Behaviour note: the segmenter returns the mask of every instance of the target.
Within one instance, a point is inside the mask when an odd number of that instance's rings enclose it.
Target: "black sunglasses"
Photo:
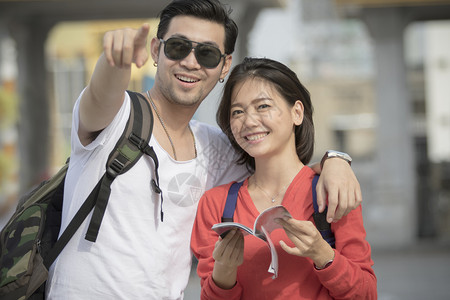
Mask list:
[[[172,60],[179,60],[183,59],[188,56],[193,49],[194,49],[194,54],[198,63],[202,66],[206,68],[215,68],[220,62],[222,58],[226,56],[226,54],[222,54],[218,48],[214,46],[207,44],[195,42],[187,39],[181,38],[173,37],[164,41],[163,39],[159,39],[161,43],[165,44],[164,51],[166,57]],[[193,43],[198,44],[194,47],[193,47]]]

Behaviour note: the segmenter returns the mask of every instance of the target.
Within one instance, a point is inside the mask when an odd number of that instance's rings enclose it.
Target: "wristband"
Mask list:
[[[321,160],[320,165],[322,171],[323,167],[324,161],[330,158],[338,158],[342,159],[346,161],[351,165],[352,159],[347,153],[337,151],[333,150],[328,150],[324,155]]]
[[[322,270],[327,268],[333,263],[334,259],[330,259],[332,260],[327,261],[324,265],[323,267],[318,267],[314,264],[315,269],[318,270]]]

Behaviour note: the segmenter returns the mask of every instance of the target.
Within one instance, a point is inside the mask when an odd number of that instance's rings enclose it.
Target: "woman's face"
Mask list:
[[[256,159],[262,157],[268,158],[274,155],[284,154],[287,151],[295,150],[295,144],[294,125],[300,125],[303,118],[303,105],[299,100],[291,107],[270,82],[259,78],[250,78],[236,85],[232,91],[232,95],[230,117],[230,125],[232,133],[239,146],[245,150],[248,154]]]

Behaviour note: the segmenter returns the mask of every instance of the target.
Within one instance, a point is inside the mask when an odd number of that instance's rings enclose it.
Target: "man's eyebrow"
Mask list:
[[[201,42],[190,40],[189,38],[182,34],[175,34],[168,38],[173,38],[173,37],[185,39],[195,43],[202,44],[210,45],[215,47],[219,49],[220,49],[219,45],[212,41],[207,41]]]
[[[184,39],[189,40],[185,35],[181,34],[174,34],[168,38],[180,38]]]

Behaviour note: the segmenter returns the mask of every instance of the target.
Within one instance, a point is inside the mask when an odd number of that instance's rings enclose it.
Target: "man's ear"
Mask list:
[[[160,40],[157,37],[153,37],[150,44],[151,55],[154,62],[157,63],[158,63],[158,61],[160,50],[161,44]]]
[[[220,77],[221,79],[225,79],[226,76],[229,72],[231,68],[232,62],[232,55],[225,55],[227,56],[223,59],[225,60],[221,73]]]
[[[297,100],[294,104],[291,111],[294,124],[294,125],[298,126],[302,124],[304,115],[304,108],[303,103],[299,100]]]

